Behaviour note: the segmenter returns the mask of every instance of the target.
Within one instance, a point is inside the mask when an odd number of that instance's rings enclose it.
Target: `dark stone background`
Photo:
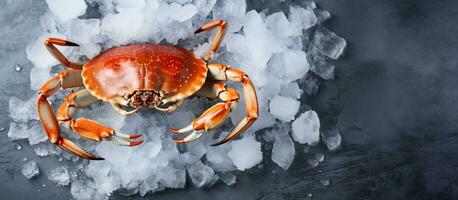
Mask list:
[[[343,136],[343,147],[335,152],[327,152],[325,160],[319,167],[313,169],[308,166],[303,153],[298,152],[291,168],[284,172],[267,159],[264,168],[238,173],[238,182],[233,188],[220,184],[208,189],[197,189],[191,186],[184,190],[169,190],[146,197],[157,199],[306,199],[309,193],[313,194],[312,199],[458,199],[458,108],[455,103],[458,98],[458,55],[458,0],[315,0],[319,6],[330,11],[334,17],[324,25],[348,40],[348,47],[344,55],[336,64],[336,79],[323,84],[318,95],[308,100],[328,127],[336,123]],[[36,28],[23,25],[27,21],[38,22],[44,2],[27,0],[11,1],[0,1],[0,34],[3,46],[0,46],[0,73],[9,80],[7,88],[1,80],[0,97],[0,127],[9,128],[8,103],[9,96],[30,97],[28,78],[30,65],[25,56],[25,47],[28,38],[35,35]],[[15,144],[6,137],[7,129],[0,136],[0,199],[70,199],[69,187],[56,187],[43,175],[30,182],[21,175],[22,157],[38,160],[42,171],[51,169],[56,163],[56,159],[35,158],[32,148],[24,143],[22,151],[15,151]],[[261,1],[252,0],[248,6],[252,8],[263,8],[268,0]],[[14,64],[21,64],[25,68],[19,73],[13,71]],[[318,181],[323,178],[330,178],[331,186],[325,186]],[[123,199],[121,195],[114,195],[114,199]],[[11,27],[18,31],[9,31]]]

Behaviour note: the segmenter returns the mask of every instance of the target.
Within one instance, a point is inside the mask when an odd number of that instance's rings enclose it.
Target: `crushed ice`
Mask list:
[[[244,171],[259,165],[264,158],[263,151],[272,151],[271,160],[286,171],[294,161],[296,142],[306,145],[304,152],[320,142],[320,122],[318,114],[312,110],[305,110],[303,95],[315,95],[318,89],[318,77],[326,80],[334,78],[335,66],[329,61],[340,57],[346,45],[346,40],[319,24],[330,18],[330,13],[317,7],[311,0],[305,6],[291,5],[283,12],[276,12],[248,10],[245,0],[224,1],[220,0],[76,0],[70,1],[46,0],[49,10],[41,18],[42,33],[36,35],[26,48],[27,57],[35,67],[30,71],[31,90],[37,90],[51,75],[51,69],[58,63],[47,51],[41,41],[48,37],[64,38],[79,44],[78,48],[61,48],[62,52],[72,60],[84,61],[93,57],[103,50],[120,45],[145,42],[176,44],[195,51],[199,55],[208,50],[212,33],[194,35],[193,31],[206,22],[219,18],[227,20],[229,25],[226,37],[212,62],[225,63],[248,73],[256,86],[259,98],[260,118],[240,139],[221,146],[213,147],[208,145],[225,135],[244,114],[244,106],[239,106],[222,127],[203,136],[200,140],[180,147],[171,141],[171,134],[167,133],[166,127],[182,127],[211,105],[206,99],[193,98],[184,103],[179,110],[169,115],[154,113],[142,113],[126,118],[117,114],[109,105],[99,104],[79,113],[86,117],[97,120],[117,130],[132,133],[140,132],[146,134],[146,143],[135,148],[119,147],[106,142],[95,143],[82,139],[77,135],[64,130],[64,135],[106,159],[105,161],[88,161],[76,158],[48,143],[38,121],[35,105],[36,95],[25,101],[12,96],[9,103],[10,117],[15,121],[10,124],[8,135],[12,140],[28,139],[38,156],[56,156],[74,162],[78,173],[72,168],[61,166],[48,171],[48,178],[57,185],[71,185],[71,194],[77,199],[107,199],[115,190],[123,195],[144,194],[171,188],[184,188],[188,181],[198,187],[209,187],[219,180],[231,186],[238,180],[232,171],[237,170]],[[341,145],[340,131],[332,129],[321,133],[321,138],[329,150],[335,150]],[[39,174],[36,162],[30,161],[25,163],[22,172],[28,179]],[[324,160],[324,154],[313,154],[306,161],[314,167]],[[64,96],[64,91],[50,98],[55,107]],[[255,132],[272,126],[272,131],[260,131],[256,134],[264,134],[260,139],[256,139]],[[264,148],[262,143],[273,143],[273,148]]]

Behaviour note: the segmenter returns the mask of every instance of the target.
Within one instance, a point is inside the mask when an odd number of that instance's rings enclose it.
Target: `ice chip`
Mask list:
[[[255,140],[255,138],[251,136],[247,136],[239,140],[232,142],[232,149],[228,153],[229,158],[231,159],[233,164],[238,168],[236,169],[243,171],[247,169],[251,168],[258,164],[262,161],[263,157],[261,149],[261,143]]]
[[[288,134],[288,132],[284,133],[281,133],[276,135],[274,144],[273,146],[271,159],[284,170],[288,169],[292,163],[294,158],[295,152],[294,144],[292,140]],[[284,131],[286,130],[281,130]]]
[[[53,182],[60,186],[70,185],[70,177],[68,171],[66,167],[58,167],[54,169],[49,171],[48,174],[48,179]]]
[[[319,52],[327,56],[332,59],[338,59],[345,49],[346,43],[345,39],[344,39],[340,37],[336,34],[328,29],[324,27],[321,27],[317,28],[313,37],[312,44]]]
[[[270,59],[269,64],[270,69],[275,77],[292,81],[296,80],[302,77],[309,71],[310,67],[305,52],[298,50],[289,50],[279,54],[276,54]]]
[[[335,67],[332,63],[328,62],[323,58],[317,57],[315,57],[314,62],[312,65],[311,70],[312,71],[316,74],[322,78],[326,80],[330,80],[334,78],[334,75]]]
[[[245,16],[246,9],[247,3],[246,5],[246,0],[238,0],[224,1],[220,0],[218,1],[217,1],[212,11],[213,15],[213,19],[223,19],[227,21],[229,25],[228,30],[228,32],[235,32],[239,31],[243,24],[243,23]]]
[[[26,162],[23,166],[21,171],[24,177],[27,177],[25,178],[29,179],[33,178],[39,175],[39,169],[36,162],[32,160],[27,162]]]
[[[87,6],[86,2],[83,0],[62,1],[60,0],[46,0],[47,3],[49,8],[55,16],[59,18],[62,22],[67,22],[78,17],[79,16],[84,14],[86,10]]]
[[[232,173],[225,173],[221,175],[220,174],[220,178],[226,185],[230,186],[233,186],[236,182],[237,181],[237,177]]]
[[[197,12],[197,9],[195,5],[191,4],[187,4],[183,5],[183,6],[177,3],[172,3],[166,8],[167,16],[179,22],[183,22],[189,19],[194,16]]]
[[[321,134],[323,140],[326,144],[327,148],[332,151],[335,150],[340,147],[341,141],[341,137],[340,133],[338,129],[329,129],[331,130],[323,131]]]
[[[290,6],[289,17],[290,24],[290,28],[292,33],[292,35],[297,36],[302,35],[302,30],[305,30],[313,26],[317,23],[317,18],[314,13],[313,10],[309,9],[305,9],[300,7],[294,6]]]
[[[319,133],[320,126],[320,122],[318,116],[316,112],[312,110],[310,110],[301,114],[292,124],[292,129],[293,133],[292,135],[294,140],[302,144],[316,145],[319,141],[320,131]]]
[[[10,116],[14,121],[19,122],[29,122],[29,120],[37,120],[39,119],[36,111],[36,106],[35,104],[36,98],[32,98],[26,101],[23,101],[15,97],[11,97],[9,101],[9,110]]]
[[[295,116],[295,115],[298,111],[299,110],[300,102],[295,99],[287,97],[285,97],[277,95],[270,102],[269,107],[270,109],[270,113],[278,119],[283,120],[281,121],[289,122],[293,120]]]
[[[8,133],[7,132],[8,137],[12,139],[13,140],[18,140],[28,138],[28,132],[27,125],[25,124],[12,122],[11,124],[10,122],[10,127]]]
[[[200,161],[198,161],[188,167],[186,167],[192,182],[195,186],[200,188],[208,185],[213,181],[215,174],[212,168],[211,168],[204,164]]]

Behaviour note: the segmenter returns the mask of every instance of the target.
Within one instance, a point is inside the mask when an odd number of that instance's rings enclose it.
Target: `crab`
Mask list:
[[[80,46],[72,42],[63,39],[49,38],[43,42],[51,55],[63,65],[72,69],[62,71],[44,83],[38,92],[37,108],[40,120],[50,142],[71,153],[84,158],[94,160],[104,160],[101,157],[91,154],[75,143],[61,136],[59,127],[64,127],[69,129],[85,138],[96,141],[106,140],[118,145],[129,146],[138,146],[144,141],[136,139],[142,134],[125,134],[105,126],[98,122],[85,118],[73,119],[76,111],[101,101],[110,103],[117,112],[123,115],[130,115],[143,108],[151,108],[161,112],[172,112],[178,108],[186,98],[194,95],[214,99],[218,99],[222,101],[210,107],[187,126],[180,129],[170,128],[171,132],[178,134],[190,133],[189,135],[172,141],[183,143],[198,139],[203,133],[213,130],[225,121],[231,111],[235,109],[238,104],[239,96],[238,92],[225,84],[228,80],[241,83],[243,90],[246,113],[245,117],[238,122],[230,133],[222,140],[212,145],[221,145],[237,137],[253,124],[259,115],[258,103],[255,87],[246,73],[225,64],[217,64],[209,63],[212,56],[218,49],[224,37],[228,24],[223,20],[216,20],[205,24],[195,31],[196,34],[218,28],[208,53],[202,58],[197,57],[193,52],[173,45],[139,44],[132,44],[108,49],[84,64],[69,61],[55,46]],[[48,99],[60,89],[80,88],[67,96],[55,115]]]

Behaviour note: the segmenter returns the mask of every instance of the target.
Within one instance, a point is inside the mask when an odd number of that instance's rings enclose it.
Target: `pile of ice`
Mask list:
[[[346,45],[345,40],[319,24],[330,17],[329,12],[317,8],[313,1],[307,0],[300,5],[289,5],[289,9],[279,12],[248,10],[245,0],[78,0],[66,1],[46,0],[49,10],[41,18],[42,33],[27,45],[27,57],[35,65],[30,74],[31,89],[37,90],[56,70],[57,61],[47,52],[42,42],[48,37],[64,38],[79,44],[78,48],[60,48],[70,60],[82,62],[95,56],[103,50],[120,45],[145,42],[174,44],[193,50],[199,55],[207,51],[214,32],[196,35],[192,34],[200,25],[218,18],[228,20],[229,26],[226,37],[212,62],[225,63],[248,73],[256,86],[259,99],[260,118],[240,139],[221,146],[213,147],[209,145],[225,136],[230,130],[245,114],[243,103],[232,113],[231,118],[217,130],[206,134],[198,141],[183,145],[177,145],[171,141],[172,135],[167,131],[167,127],[184,127],[213,103],[204,98],[190,98],[176,112],[169,114],[142,112],[126,118],[116,113],[109,105],[99,104],[81,112],[80,115],[99,121],[117,130],[128,133],[145,133],[145,143],[135,148],[117,146],[107,142],[96,143],[87,141],[68,131],[63,131],[63,135],[106,159],[102,161],[88,161],[71,156],[49,144],[37,121],[34,104],[36,96],[24,102],[14,97],[10,100],[10,112],[13,119],[8,134],[12,139],[28,139],[39,156],[54,155],[74,162],[75,166],[62,166],[48,172],[48,178],[59,185],[71,185],[71,193],[77,199],[107,199],[115,191],[123,195],[144,194],[171,188],[182,188],[190,182],[197,187],[208,187],[220,181],[232,186],[236,181],[234,170],[249,170],[263,161],[263,151],[271,151],[271,160],[286,170],[293,162],[295,154],[295,141],[308,148],[320,143],[320,123],[317,113],[306,106],[303,97],[316,94],[319,79],[329,80],[334,77],[334,66],[329,60],[338,59]],[[340,146],[340,135],[337,129],[321,133],[325,143],[332,151]],[[61,101],[65,93],[61,92],[50,98],[56,108]],[[323,154],[317,154],[313,163],[323,162]],[[265,148],[260,144],[273,142],[273,149]],[[287,4],[279,0],[277,4]],[[26,174],[34,174],[29,169]],[[255,137],[256,133],[263,137]]]

